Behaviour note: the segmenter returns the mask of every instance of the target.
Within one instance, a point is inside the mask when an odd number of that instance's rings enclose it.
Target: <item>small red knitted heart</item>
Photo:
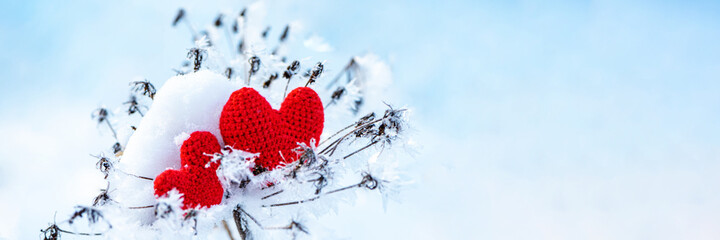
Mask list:
[[[176,189],[183,194],[183,209],[193,208],[198,206],[203,207],[208,207],[221,203],[224,192],[223,188],[217,176],[216,171],[219,166],[219,162],[210,162],[213,157],[208,155],[220,152],[220,146],[215,136],[209,132],[197,131],[192,133],[188,139],[184,141],[181,150],[181,170],[167,169],[155,178],[154,183],[155,195],[158,197],[164,196],[169,190]]]
[[[306,87],[297,88],[290,92],[281,105],[280,110],[272,109],[269,103],[254,89],[245,87],[234,92],[230,97],[223,109],[220,119],[220,130],[225,144],[237,149],[253,153],[261,153],[256,162],[261,168],[272,170],[282,163],[291,163],[297,159],[297,154],[292,151],[300,142],[311,146],[311,139],[314,139],[316,147],[322,132],[324,121],[324,115],[322,102],[315,91]]]

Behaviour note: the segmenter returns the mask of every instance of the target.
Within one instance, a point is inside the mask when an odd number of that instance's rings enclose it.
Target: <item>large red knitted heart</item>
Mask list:
[[[230,97],[223,109],[220,119],[220,130],[225,144],[243,151],[261,154],[255,162],[263,169],[271,170],[283,163],[291,163],[297,159],[297,154],[291,150],[297,148],[299,143],[304,143],[310,146],[312,138],[316,147],[322,132],[324,120],[323,105],[315,90],[305,87],[296,88],[285,98],[279,110],[272,109],[269,103],[254,89],[245,87],[234,92]]]
[[[181,150],[181,170],[167,169],[155,178],[154,183],[155,195],[159,197],[163,196],[172,189],[176,189],[183,194],[183,209],[193,208],[198,206],[203,207],[208,207],[221,203],[224,191],[222,186],[217,176],[216,171],[219,166],[219,162],[210,162],[212,158],[212,154],[220,152],[220,146],[216,137],[212,133],[201,131],[197,131],[192,133],[188,139],[184,141]]]

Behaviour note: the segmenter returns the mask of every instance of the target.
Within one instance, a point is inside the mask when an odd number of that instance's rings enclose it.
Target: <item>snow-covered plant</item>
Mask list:
[[[185,10],[179,11],[172,25],[184,25],[188,27],[194,43],[181,67],[175,69],[177,76],[170,78],[158,90],[149,80],[131,81],[131,97],[114,111],[101,106],[92,115],[99,127],[110,130],[115,140],[107,151],[92,156],[97,159],[96,165],[107,184],[89,206],[77,206],[75,211],[67,220],[53,223],[41,231],[43,239],[57,239],[64,235],[118,239],[143,239],[154,238],[177,239],[267,239],[323,238],[316,229],[318,217],[337,208],[339,202],[353,201],[356,190],[378,191],[385,201],[395,195],[403,181],[399,174],[397,158],[392,146],[406,143],[408,110],[385,103],[382,92],[390,79],[389,67],[373,55],[355,56],[330,78],[325,77],[329,69],[326,62],[309,62],[305,59],[290,60],[288,43],[293,40],[292,25],[285,25],[276,42],[270,41],[269,28],[254,27],[250,11],[259,9],[259,2],[233,16],[221,14],[204,31],[196,31]],[[321,98],[325,124],[320,138],[298,143],[289,155],[295,156],[294,161],[282,162],[277,168],[264,168],[256,162],[260,153],[248,152],[223,144],[218,123],[226,103],[233,92],[246,86],[258,91],[276,110],[293,89],[300,87],[312,87]],[[217,166],[216,173],[224,191],[221,203],[207,207],[185,205],[183,192],[174,189],[161,196],[154,195],[153,184],[159,174],[168,169],[180,169],[181,147],[197,131],[205,131],[217,137],[223,149],[214,153],[204,153],[210,160],[203,167]]]

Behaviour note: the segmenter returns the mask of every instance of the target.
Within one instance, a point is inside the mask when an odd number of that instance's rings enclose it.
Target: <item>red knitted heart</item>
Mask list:
[[[323,105],[315,90],[305,87],[296,88],[286,97],[281,106],[279,111],[271,108],[270,104],[254,89],[245,87],[234,92],[230,97],[223,109],[220,119],[220,130],[225,144],[237,149],[253,153],[261,153],[256,162],[261,168],[272,170],[282,163],[291,163],[297,159],[297,154],[291,150],[297,148],[299,143],[306,143],[309,147],[312,138],[316,147],[323,129],[324,118]]]
[[[154,183],[155,195],[159,197],[164,195],[172,189],[176,189],[183,194],[183,209],[193,208],[198,206],[207,207],[221,203],[224,191],[216,173],[220,162],[214,162],[210,163],[212,156],[205,155],[220,152],[220,146],[215,136],[209,132],[197,131],[191,134],[189,139],[184,142],[181,148],[181,170],[167,169],[155,178]]]

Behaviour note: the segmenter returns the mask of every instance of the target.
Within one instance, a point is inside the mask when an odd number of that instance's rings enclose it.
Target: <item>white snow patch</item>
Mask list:
[[[119,162],[119,169],[128,173],[146,177],[154,178],[168,168],[180,169],[180,146],[189,133],[196,131],[208,131],[215,135],[220,143],[223,144],[219,129],[219,120],[222,109],[232,92],[240,87],[228,81],[225,77],[207,70],[200,70],[198,72],[170,78],[157,93],[153,105],[142,120],[136,131],[129,140],[125,151]],[[144,206],[154,204],[153,183],[147,180],[139,179],[132,176],[120,174],[116,176],[117,180],[111,195],[116,200],[126,206]],[[152,208],[144,211],[140,218],[144,221],[150,221],[152,217]]]

